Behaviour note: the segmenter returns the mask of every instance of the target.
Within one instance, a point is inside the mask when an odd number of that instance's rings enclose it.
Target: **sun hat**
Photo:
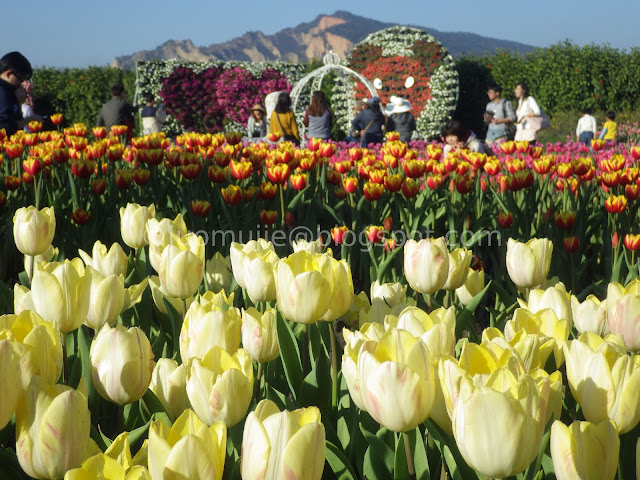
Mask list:
[[[407,112],[411,110],[411,105],[409,101],[401,97],[396,96],[392,96],[389,103],[385,106],[384,111],[387,115],[398,113],[402,113]]]
[[[253,111],[258,110],[264,112],[262,113],[266,113],[264,108],[258,104],[254,104],[250,111]]]

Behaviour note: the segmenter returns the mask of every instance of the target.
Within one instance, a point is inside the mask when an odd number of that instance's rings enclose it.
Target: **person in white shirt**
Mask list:
[[[528,86],[523,82],[519,82],[515,87],[514,94],[519,103],[516,112],[517,120],[517,124],[515,137],[515,141],[526,141],[533,142],[537,141],[537,130],[533,129],[527,120],[528,117],[541,116],[542,112],[538,104],[534,98],[530,96]]]
[[[591,109],[585,108],[582,112],[582,116],[579,120],[577,124],[576,131],[576,136],[580,142],[590,147],[597,127],[596,119],[591,114]]]

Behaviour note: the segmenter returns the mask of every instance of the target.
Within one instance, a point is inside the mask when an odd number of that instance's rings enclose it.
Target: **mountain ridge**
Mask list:
[[[212,60],[227,61],[232,60],[256,62],[261,61],[276,61],[305,62],[315,58],[321,58],[330,48],[343,59],[353,47],[370,33],[396,25],[364,17],[343,10],[339,10],[331,14],[321,14],[311,21],[301,23],[294,27],[288,27],[269,35],[259,30],[249,31],[226,42],[204,46],[196,46],[190,39],[182,40],[171,39],[151,50],[142,50],[129,55],[116,56],[112,63],[113,68],[134,69],[136,61],[163,60],[174,58],[190,61],[203,61]],[[531,51],[536,47],[516,42],[492,38],[468,32],[442,32],[435,29],[412,25],[407,25],[423,29],[440,41],[454,57],[467,53],[473,54],[492,53],[499,49],[527,52]]]

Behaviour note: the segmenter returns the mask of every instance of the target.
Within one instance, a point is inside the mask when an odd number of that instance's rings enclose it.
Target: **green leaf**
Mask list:
[[[166,309],[168,313],[171,335],[173,342],[173,354],[176,355],[176,359],[180,364],[179,333],[181,329],[183,320],[181,314],[177,312],[177,311],[169,301],[163,296],[163,301]]]
[[[425,422],[429,432],[433,438],[436,445],[442,454],[452,476],[456,480],[478,480],[479,476],[464,460],[458,448],[454,439],[450,437],[440,426],[430,419]]]
[[[350,463],[347,458],[341,450],[331,442],[326,441],[326,460],[330,467],[332,472],[336,475],[336,480],[357,480],[358,477],[353,467]]]
[[[393,478],[393,472],[395,461],[394,451],[383,441],[375,435],[366,430],[361,423],[360,428],[369,445],[366,451],[364,459],[363,470],[364,475],[370,480],[388,480]]]
[[[476,326],[473,320],[473,314],[480,303],[486,294],[490,287],[492,282],[490,281],[481,292],[480,292],[472,298],[468,305],[459,312],[456,317],[456,337],[460,339],[463,328],[467,328],[469,332],[469,338],[472,339],[477,337]]]
[[[298,389],[301,385],[303,380],[303,373],[302,366],[298,344],[292,330],[278,309],[276,309],[276,326],[278,343],[282,362],[289,387],[295,401],[298,397]]]

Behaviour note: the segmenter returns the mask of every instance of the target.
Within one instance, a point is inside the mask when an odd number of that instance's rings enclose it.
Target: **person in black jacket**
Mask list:
[[[382,143],[384,135],[383,131],[385,123],[385,118],[380,109],[380,100],[377,96],[365,100],[365,108],[352,120],[352,129],[360,133],[361,143],[361,147],[366,147],[370,144],[375,143]]]
[[[410,112],[411,108],[411,103],[402,97],[392,96],[390,99],[390,103],[386,105],[384,114],[388,115],[386,131],[395,131],[399,133],[400,141],[407,142],[411,140],[412,133],[416,128],[416,123],[414,115]]]
[[[41,121],[42,117],[38,115],[34,115],[27,118],[22,118],[21,106],[17,99],[15,91],[24,81],[29,80],[32,74],[32,69],[28,60],[20,52],[9,52],[0,59],[0,129],[4,129],[7,136],[11,136],[26,125],[29,121],[36,120]]]

